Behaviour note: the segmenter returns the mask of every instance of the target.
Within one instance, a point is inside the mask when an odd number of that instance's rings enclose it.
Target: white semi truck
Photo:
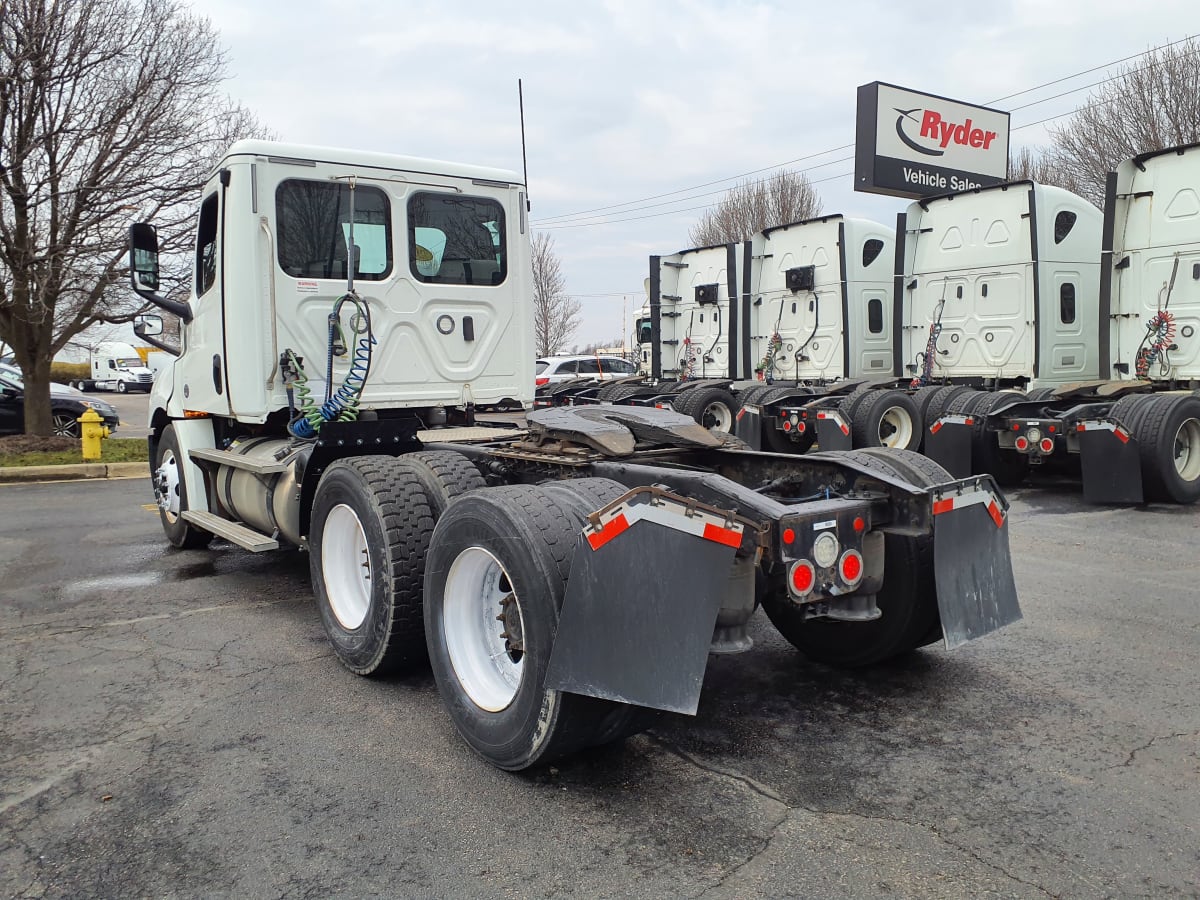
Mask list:
[[[89,378],[72,382],[71,386],[83,391],[100,390],[122,393],[133,392],[150,392],[154,379],[154,373],[146,364],[133,346],[129,343],[108,341],[98,344],[89,354]]]
[[[607,401],[652,405],[667,403],[711,428],[730,432],[739,404],[749,396],[782,396],[848,378],[879,377],[891,372],[892,360],[891,310],[893,231],[869,220],[830,215],[767,229],[746,241],[651,257],[647,306],[636,327],[649,377],[607,387],[582,382],[550,391],[559,402]],[[772,420],[763,437],[773,449],[790,450],[812,438]]]
[[[499,768],[521,769],[640,730],[643,707],[695,712],[709,650],[744,650],[746,621],[760,602],[784,637],[815,660],[863,666],[941,639],[953,647],[1019,617],[1007,540],[1006,502],[989,475],[955,481],[922,456],[883,451],[786,458],[749,451],[672,410],[608,405],[532,411],[522,431],[487,429],[473,421],[474,405],[533,397],[530,245],[525,186],[509,171],[385,155],[247,140],[230,147],[202,191],[197,219],[192,297],[184,303],[159,296],[158,236],[150,223],[132,225],[130,268],[136,293],[182,319],[179,355],[157,380],[150,401],[152,486],[166,537],[177,548],[197,550],[217,536],[256,553],[296,547],[307,552],[320,617],[337,658],[354,673],[373,676],[430,662],[449,717],[473,749]],[[137,331],[160,347],[161,317],[150,316]]]
[[[987,392],[964,392],[952,399],[929,442],[930,454],[957,471],[988,471],[1007,481],[1017,481],[1029,466],[1078,453],[1085,497],[1093,502],[1194,501],[1200,499],[1200,342],[1200,198],[1200,144],[1145,153],[1122,163],[1108,178],[1103,216],[1097,293],[1085,281],[1074,291],[1069,278],[1043,289],[1044,302],[1031,374],[1036,381],[1026,397]]]

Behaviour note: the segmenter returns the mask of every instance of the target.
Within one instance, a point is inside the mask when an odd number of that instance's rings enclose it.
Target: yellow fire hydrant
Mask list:
[[[85,461],[101,459],[102,441],[110,436],[110,429],[102,423],[103,419],[94,409],[89,408],[77,419],[81,424],[82,457]]]

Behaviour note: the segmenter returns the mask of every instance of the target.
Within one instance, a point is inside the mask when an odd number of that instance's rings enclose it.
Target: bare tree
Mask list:
[[[565,277],[562,273],[560,261],[554,249],[554,240],[548,233],[540,232],[533,237],[532,245],[533,292],[535,339],[535,352],[539,356],[553,355],[562,348],[578,328],[581,303],[565,293]]]
[[[9,343],[25,377],[25,428],[31,434],[50,433],[49,370],[51,358],[82,330],[98,322],[130,321],[140,303],[126,286],[126,228],[131,221],[155,219],[164,257],[189,245],[191,212],[188,207],[221,151],[233,138],[263,133],[252,115],[217,92],[225,72],[225,58],[210,24],[176,0],[3,0],[0,4],[0,339]]]
[[[1125,67],[1119,76],[1090,95],[1087,102],[1063,125],[1052,129],[1053,145],[1047,156],[1060,178],[1075,184],[1062,184],[1099,206],[1103,205],[1106,175],[1120,162],[1138,154],[1200,140],[1200,43],[1193,39],[1148,52],[1137,65]]]
[[[822,207],[821,200],[806,175],[796,171],[778,170],[766,179],[743,181],[729,191],[719,204],[704,213],[697,224],[688,233],[693,246],[707,246],[745,240],[753,234],[766,228],[791,223],[818,216]]]

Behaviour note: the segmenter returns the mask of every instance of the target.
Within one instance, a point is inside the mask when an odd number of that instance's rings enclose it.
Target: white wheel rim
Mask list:
[[[894,406],[886,410],[881,418],[877,433],[880,445],[891,448],[907,448],[913,435],[913,424],[911,416],[907,410],[902,407]]]
[[[370,604],[372,581],[370,558],[364,530],[356,513],[347,504],[339,504],[331,509],[325,521],[321,542],[321,563],[326,592],[332,612],[342,626],[351,631],[360,627],[366,619]]]
[[[448,655],[460,685],[471,701],[487,712],[499,712],[511,704],[521,683],[524,659],[523,645],[524,625],[519,602],[505,568],[491,553],[481,547],[470,547],[458,555],[447,573],[443,605],[444,615],[444,633]],[[509,634],[509,625],[515,625],[520,635]],[[511,640],[515,640],[519,647],[514,649]]]
[[[173,524],[177,520],[181,510],[180,489],[180,474],[178,464],[173,452],[168,449],[164,453],[155,474],[154,486],[157,503],[168,522]]]
[[[702,421],[707,421],[711,418],[713,424],[708,426],[709,430],[725,432],[730,432],[733,420],[732,412],[724,402],[714,401],[705,407],[702,417]]]
[[[1181,479],[1187,482],[1195,481],[1200,475],[1200,420],[1193,418],[1188,418],[1181,424],[1175,436],[1174,443],[1174,464],[1177,472]]]

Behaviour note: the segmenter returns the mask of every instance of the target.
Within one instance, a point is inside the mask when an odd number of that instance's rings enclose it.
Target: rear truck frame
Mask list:
[[[842,666],[866,666],[939,640],[952,648],[1020,618],[1008,545],[1007,502],[989,475],[956,480],[921,455],[883,450],[812,454],[802,459],[745,450],[736,438],[704,428],[687,415],[653,406],[582,405],[531,411],[524,430],[468,424],[469,401],[532,396],[532,371],[514,383],[512,362],[526,361],[528,239],[523,187],[513,174],[423,160],[247,141],[233,146],[206,187],[198,219],[195,292],[186,303],[160,297],[157,234],[145,223],[131,228],[131,280],[139,296],[182,317],[182,347],[151,393],[151,483],[167,540],[179,549],[200,549],[218,536],[252,552],[306,551],[321,622],[338,661],[357,675],[376,676],[431,665],[446,711],[465,741],[486,761],[516,771],[642,731],[651,709],[695,713],[709,654],[748,650],[747,622],[760,604],[785,638],[814,660]],[[307,403],[305,373],[325,370],[326,403]],[[421,353],[433,369],[414,379],[402,356]],[[156,343],[162,319],[147,315],[136,331]],[[319,241],[297,231],[296,202]],[[470,390],[454,376],[477,360]],[[379,276],[357,288],[355,274],[365,270]],[[342,234],[345,256],[326,256]],[[408,249],[390,237],[408,230]],[[388,217],[407,206],[408,221]]]

